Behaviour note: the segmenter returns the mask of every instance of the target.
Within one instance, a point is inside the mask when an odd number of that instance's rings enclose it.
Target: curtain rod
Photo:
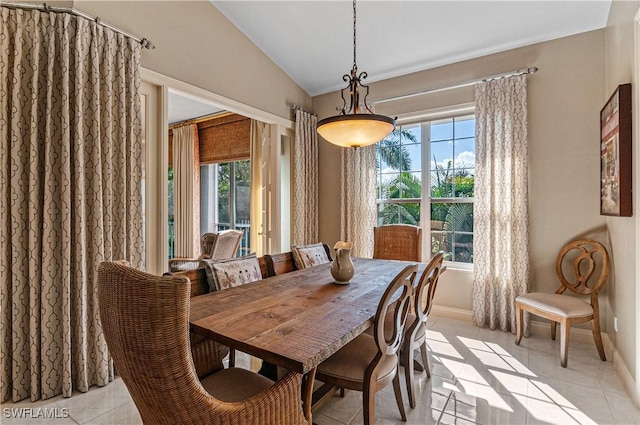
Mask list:
[[[290,105],[291,109],[295,110],[299,110],[299,111],[307,113],[314,116],[317,116],[317,114],[310,112],[307,111],[300,106],[293,104]]]
[[[63,7],[58,7],[50,6],[45,3],[41,5],[0,1],[0,6],[2,6],[14,9],[21,9],[36,10],[48,12],[65,13],[69,13],[96,22],[96,24],[101,25],[126,36],[141,44],[142,47],[150,50],[155,49],[155,45],[149,40],[145,38],[140,38],[107,23],[103,21],[98,17],[93,17],[83,12],[73,8]]]
[[[453,85],[416,92],[403,95],[384,98],[372,101],[371,103],[375,104],[406,99],[418,96],[429,94],[456,89],[474,85],[481,82],[485,82],[489,81],[518,75],[533,74],[538,71],[538,67],[532,67],[494,75],[487,77],[480,78],[457,84]]]

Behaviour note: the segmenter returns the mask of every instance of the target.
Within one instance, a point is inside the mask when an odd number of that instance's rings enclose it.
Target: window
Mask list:
[[[475,149],[475,117],[472,115],[398,126],[388,137],[377,144],[376,166],[377,170],[378,225],[398,223],[417,225],[431,231],[422,233],[432,241],[426,246],[432,254],[440,250],[445,250],[445,260],[463,263],[473,263],[473,204]]]
[[[200,227],[201,233],[210,232],[217,232],[228,229],[245,230],[238,255],[245,255],[250,253],[250,177],[251,169],[249,160],[238,161],[214,164],[200,165]]]

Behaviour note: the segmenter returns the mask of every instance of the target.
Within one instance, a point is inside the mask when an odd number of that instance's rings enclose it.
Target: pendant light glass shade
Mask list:
[[[317,124],[317,131],[319,135],[332,144],[343,147],[359,147],[371,145],[383,139],[395,129],[395,120],[386,116],[374,114],[366,102],[369,91],[369,87],[360,82],[367,77],[366,71],[358,74],[356,62],[356,1],[353,0],[353,67],[350,73],[343,76],[343,80],[349,84],[340,91],[343,102],[343,106],[339,115],[334,116],[320,120]],[[364,112],[360,105],[360,88],[365,88],[363,106]],[[349,108],[344,95],[345,90],[349,90],[350,101]]]
[[[343,147],[359,147],[371,145],[385,138],[395,128],[395,123],[393,119],[382,115],[368,114],[350,114],[348,115],[339,115],[327,118],[318,122],[317,127],[318,133],[326,140],[333,144]]]

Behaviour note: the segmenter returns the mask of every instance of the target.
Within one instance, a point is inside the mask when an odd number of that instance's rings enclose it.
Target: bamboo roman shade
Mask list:
[[[211,119],[197,123],[198,129],[200,156],[200,164],[202,165],[248,159],[250,158],[250,135],[251,119],[235,114],[230,114],[222,117]],[[173,137],[171,129],[169,135],[169,167],[173,167],[172,151]]]

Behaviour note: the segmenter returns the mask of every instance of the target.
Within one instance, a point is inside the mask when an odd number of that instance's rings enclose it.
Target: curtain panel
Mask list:
[[[294,184],[293,245],[304,245],[318,242],[318,138],[316,130],[317,116],[300,110],[296,110],[296,117],[294,151]]]
[[[515,298],[527,292],[529,278],[528,195],[527,120],[526,77],[523,75],[476,84],[476,167],[475,171],[473,301],[473,320],[478,326],[515,332]],[[528,319],[525,323],[525,331],[528,335]]]
[[[99,320],[97,293],[97,267],[104,260],[126,259],[134,267],[143,268],[143,255],[140,88],[140,44],[94,22],[68,14],[12,9],[0,6],[0,335],[0,378],[1,400],[46,399],[60,394],[70,398],[74,389],[85,393],[91,385],[103,386],[112,380],[114,372]]]
[[[376,176],[375,145],[364,147],[342,149],[341,166],[341,239],[353,243],[352,255],[360,257],[372,257],[374,244],[373,233],[377,218],[376,209]]]
[[[175,257],[197,258],[200,253],[200,164],[198,133],[196,124],[188,124],[173,129],[173,159],[174,181],[174,206]]]

